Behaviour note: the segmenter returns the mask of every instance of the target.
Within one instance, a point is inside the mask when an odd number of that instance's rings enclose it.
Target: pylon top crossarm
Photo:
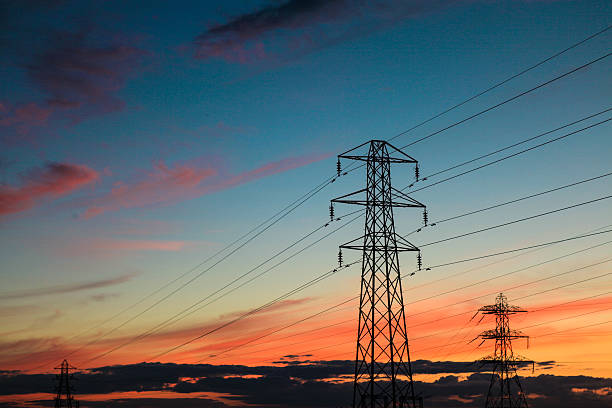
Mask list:
[[[342,158],[361,161],[381,161],[393,163],[418,163],[418,161],[389,143],[383,140],[371,140],[362,144],[339,155],[338,158]],[[394,157],[389,154],[383,155],[374,155],[366,154],[362,155],[356,154],[350,154],[353,152],[368,144],[378,144],[378,150],[385,146],[397,154]]]

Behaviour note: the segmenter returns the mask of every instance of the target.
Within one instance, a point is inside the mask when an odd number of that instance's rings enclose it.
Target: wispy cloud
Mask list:
[[[102,41],[94,39],[90,30],[86,29],[76,33],[64,32],[57,33],[53,36],[49,46],[45,51],[36,56],[30,64],[26,65],[26,71],[31,80],[48,96],[47,105],[56,109],[83,108],[90,113],[106,113],[123,109],[125,103],[115,94],[123,86],[126,79],[138,65],[138,60],[145,54],[142,50],[107,37]]]
[[[143,251],[155,251],[176,252],[203,243],[199,242],[172,240],[153,240],[131,239],[99,238],[82,238],[75,242],[71,242],[68,246],[61,249],[60,252],[63,255],[72,256],[85,255],[83,256],[104,255],[119,253]]]
[[[319,154],[294,157],[272,162],[242,173],[227,176],[221,175],[219,170],[211,165],[201,166],[193,164],[176,164],[169,166],[162,162],[155,163],[153,170],[148,173],[145,179],[133,183],[117,182],[112,190],[107,194],[92,200],[83,214],[82,218],[88,219],[110,211],[116,211],[121,209],[138,208],[162,204],[166,205],[190,199],[229,188],[268,176],[303,166],[327,157],[328,155]]]
[[[391,23],[439,9],[441,7],[458,2],[458,0],[385,0],[373,2],[364,0],[291,0],[268,6],[252,12],[240,15],[223,24],[212,26],[194,39],[195,57],[200,59],[220,58],[233,62],[247,63],[264,59],[277,58],[276,51],[284,55],[299,53],[322,47],[344,40],[388,27]]]
[[[117,285],[130,281],[138,274],[134,273],[129,273],[114,278],[64,285],[51,286],[49,287],[0,293],[0,300],[4,300],[19,299],[29,297],[36,297],[60,294],[70,293],[100,288]]]
[[[34,54],[23,57],[29,60],[22,66],[29,81],[43,95],[42,99],[21,101],[0,101],[0,127],[7,128],[2,137],[2,142],[10,145],[26,141],[35,144],[39,128],[56,123],[76,123],[88,117],[123,110],[126,103],[116,94],[124,87],[126,80],[135,73],[147,52],[130,44],[130,41],[115,35],[94,33],[94,27],[86,27],[78,31],[59,31],[47,32],[45,46]]]
[[[50,163],[41,168],[35,169],[22,176],[22,180],[21,185],[14,186],[8,185],[0,185],[0,216],[24,211],[33,207],[45,199],[56,198],[70,193],[82,187],[95,181],[99,178],[98,172],[86,166],[67,163]]]

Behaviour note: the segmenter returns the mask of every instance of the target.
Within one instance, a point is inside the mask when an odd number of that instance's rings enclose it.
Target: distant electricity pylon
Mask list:
[[[69,371],[77,369],[69,364],[67,360],[63,360],[61,366],[54,369],[59,370],[61,374],[57,375],[58,383],[56,390],[57,394],[55,400],[55,408],[60,408],[64,407],[71,408],[79,408],[79,402],[73,399],[73,388],[70,382],[73,378],[73,375]]]
[[[488,340],[495,340],[495,353],[478,361],[484,364],[489,364],[493,366],[492,375],[486,400],[485,408],[528,408],[527,401],[518,377],[517,370],[518,366],[524,364],[535,363],[513,353],[512,340],[524,338],[528,340],[527,336],[518,331],[510,329],[509,315],[528,312],[516,306],[509,305],[505,296],[501,292],[496,298],[496,304],[482,307],[478,311],[484,315],[495,315],[496,321],[496,329],[484,331],[478,337],[482,339],[481,344]]]
[[[395,233],[393,207],[426,207],[422,204],[391,186],[390,163],[411,163],[416,165],[415,173],[418,180],[418,165],[416,160],[383,140],[371,140],[338,156],[338,173],[341,173],[340,158],[367,162],[367,188],[333,199],[331,203],[346,203],[366,206],[365,231],[363,236],[340,246],[339,262],[342,262],[342,249],[354,249],[362,251],[361,287],[353,399],[353,408],[401,408],[416,407],[406,327],[403,296],[398,255],[400,251],[418,251],[418,264],[420,270],[421,260],[419,249]],[[355,151],[369,144],[368,155],[359,155]]]

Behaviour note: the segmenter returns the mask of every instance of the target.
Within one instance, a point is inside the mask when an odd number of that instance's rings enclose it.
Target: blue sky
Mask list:
[[[372,138],[387,139],[608,26],[612,5],[604,1],[418,1],[248,2],[150,2],[58,2],[6,3],[0,39],[4,80],[0,84],[0,241],[2,304],[8,311],[3,326],[10,342],[52,338],[68,348],[67,328],[88,328],[194,266],[335,172],[335,155]],[[608,108],[611,94],[610,63],[608,58],[408,149],[425,175]],[[432,221],[609,172],[612,143],[609,122],[486,169],[413,195],[427,205]],[[364,173],[356,171],[336,182],[179,295],[122,331],[131,336],[198,299],[325,222],[330,199],[363,186]],[[610,224],[610,201],[602,202],[423,250],[426,266],[578,234]],[[338,244],[360,235],[361,219],[270,274],[185,322],[190,328],[256,306],[334,266]],[[399,147],[608,53],[611,33],[606,32],[499,88],[393,141]],[[415,234],[412,241],[419,244],[608,195],[611,181],[606,178]],[[317,306],[336,301],[358,289],[358,273],[353,270],[304,295]],[[399,209],[396,215],[398,232],[409,232],[420,225],[420,212]],[[400,188],[412,182],[412,169],[394,168],[393,183]],[[549,250],[550,257],[605,240],[599,238]],[[561,301],[611,283],[559,294]],[[541,140],[606,119],[605,114]],[[579,260],[590,262],[610,253],[604,248]],[[56,289],[90,282],[95,286],[58,293]],[[433,294],[456,283],[451,281],[422,294]],[[53,354],[46,344],[36,345],[37,352]],[[403,255],[402,263],[411,269],[415,259]],[[415,283],[427,282],[428,275],[418,274]],[[337,206],[339,215],[354,209]],[[123,353],[116,362],[130,361]],[[475,279],[489,276],[483,270]]]

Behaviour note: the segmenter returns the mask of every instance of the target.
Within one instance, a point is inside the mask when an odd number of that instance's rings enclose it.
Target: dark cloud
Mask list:
[[[31,62],[25,66],[29,78],[48,96],[47,105],[55,109],[71,109],[82,108],[83,113],[107,113],[123,109],[124,103],[115,93],[123,87],[126,79],[137,66],[138,60],[145,54],[142,50],[110,38],[94,38],[89,28],[76,32],[60,32],[53,35],[49,45],[44,51],[35,56]]]
[[[177,364],[145,363],[131,365],[102,367],[78,374],[77,394],[101,394],[126,391],[170,391],[183,394],[188,398],[164,400],[152,399],[135,400],[119,399],[110,401],[105,404],[83,401],[81,406],[122,406],[129,407],[160,406],[192,406],[223,407],[222,403],[203,399],[189,398],[190,393],[228,393],[228,399],[258,407],[328,407],[347,406],[352,394],[351,376],[353,371],[353,361],[340,360],[336,361],[318,361],[297,365],[248,367],[239,365]],[[421,360],[414,363],[415,374],[447,373],[434,382],[417,381],[414,388],[424,397],[427,408],[466,407],[482,406],[489,383],[490,374],[473,372],[474,365],[468,362],[436,362]],[[542,375],[521,378],[523,387],[530,396],[530,406],[534,408],[571,407],[595,408],[612,404],[612,379],[583,376]],[[0,394],[5,395],[41,392],[51,392],[54,375],[30,375],[7,371],[0,373]]]
[[[279,4],[274,4],[256,11],[240,15],[226,23],[213,26],[195,38],[195,57],[200,59],[213,58],[222,58],[229,61],[245,63],[264,59],[277,58],[277,53],[284,55],[302,53],[333,44],[337,42],[382,29],[401,20],[433,11],[461,0],[381,0],[377,1],[355,0],[290,0]]]

